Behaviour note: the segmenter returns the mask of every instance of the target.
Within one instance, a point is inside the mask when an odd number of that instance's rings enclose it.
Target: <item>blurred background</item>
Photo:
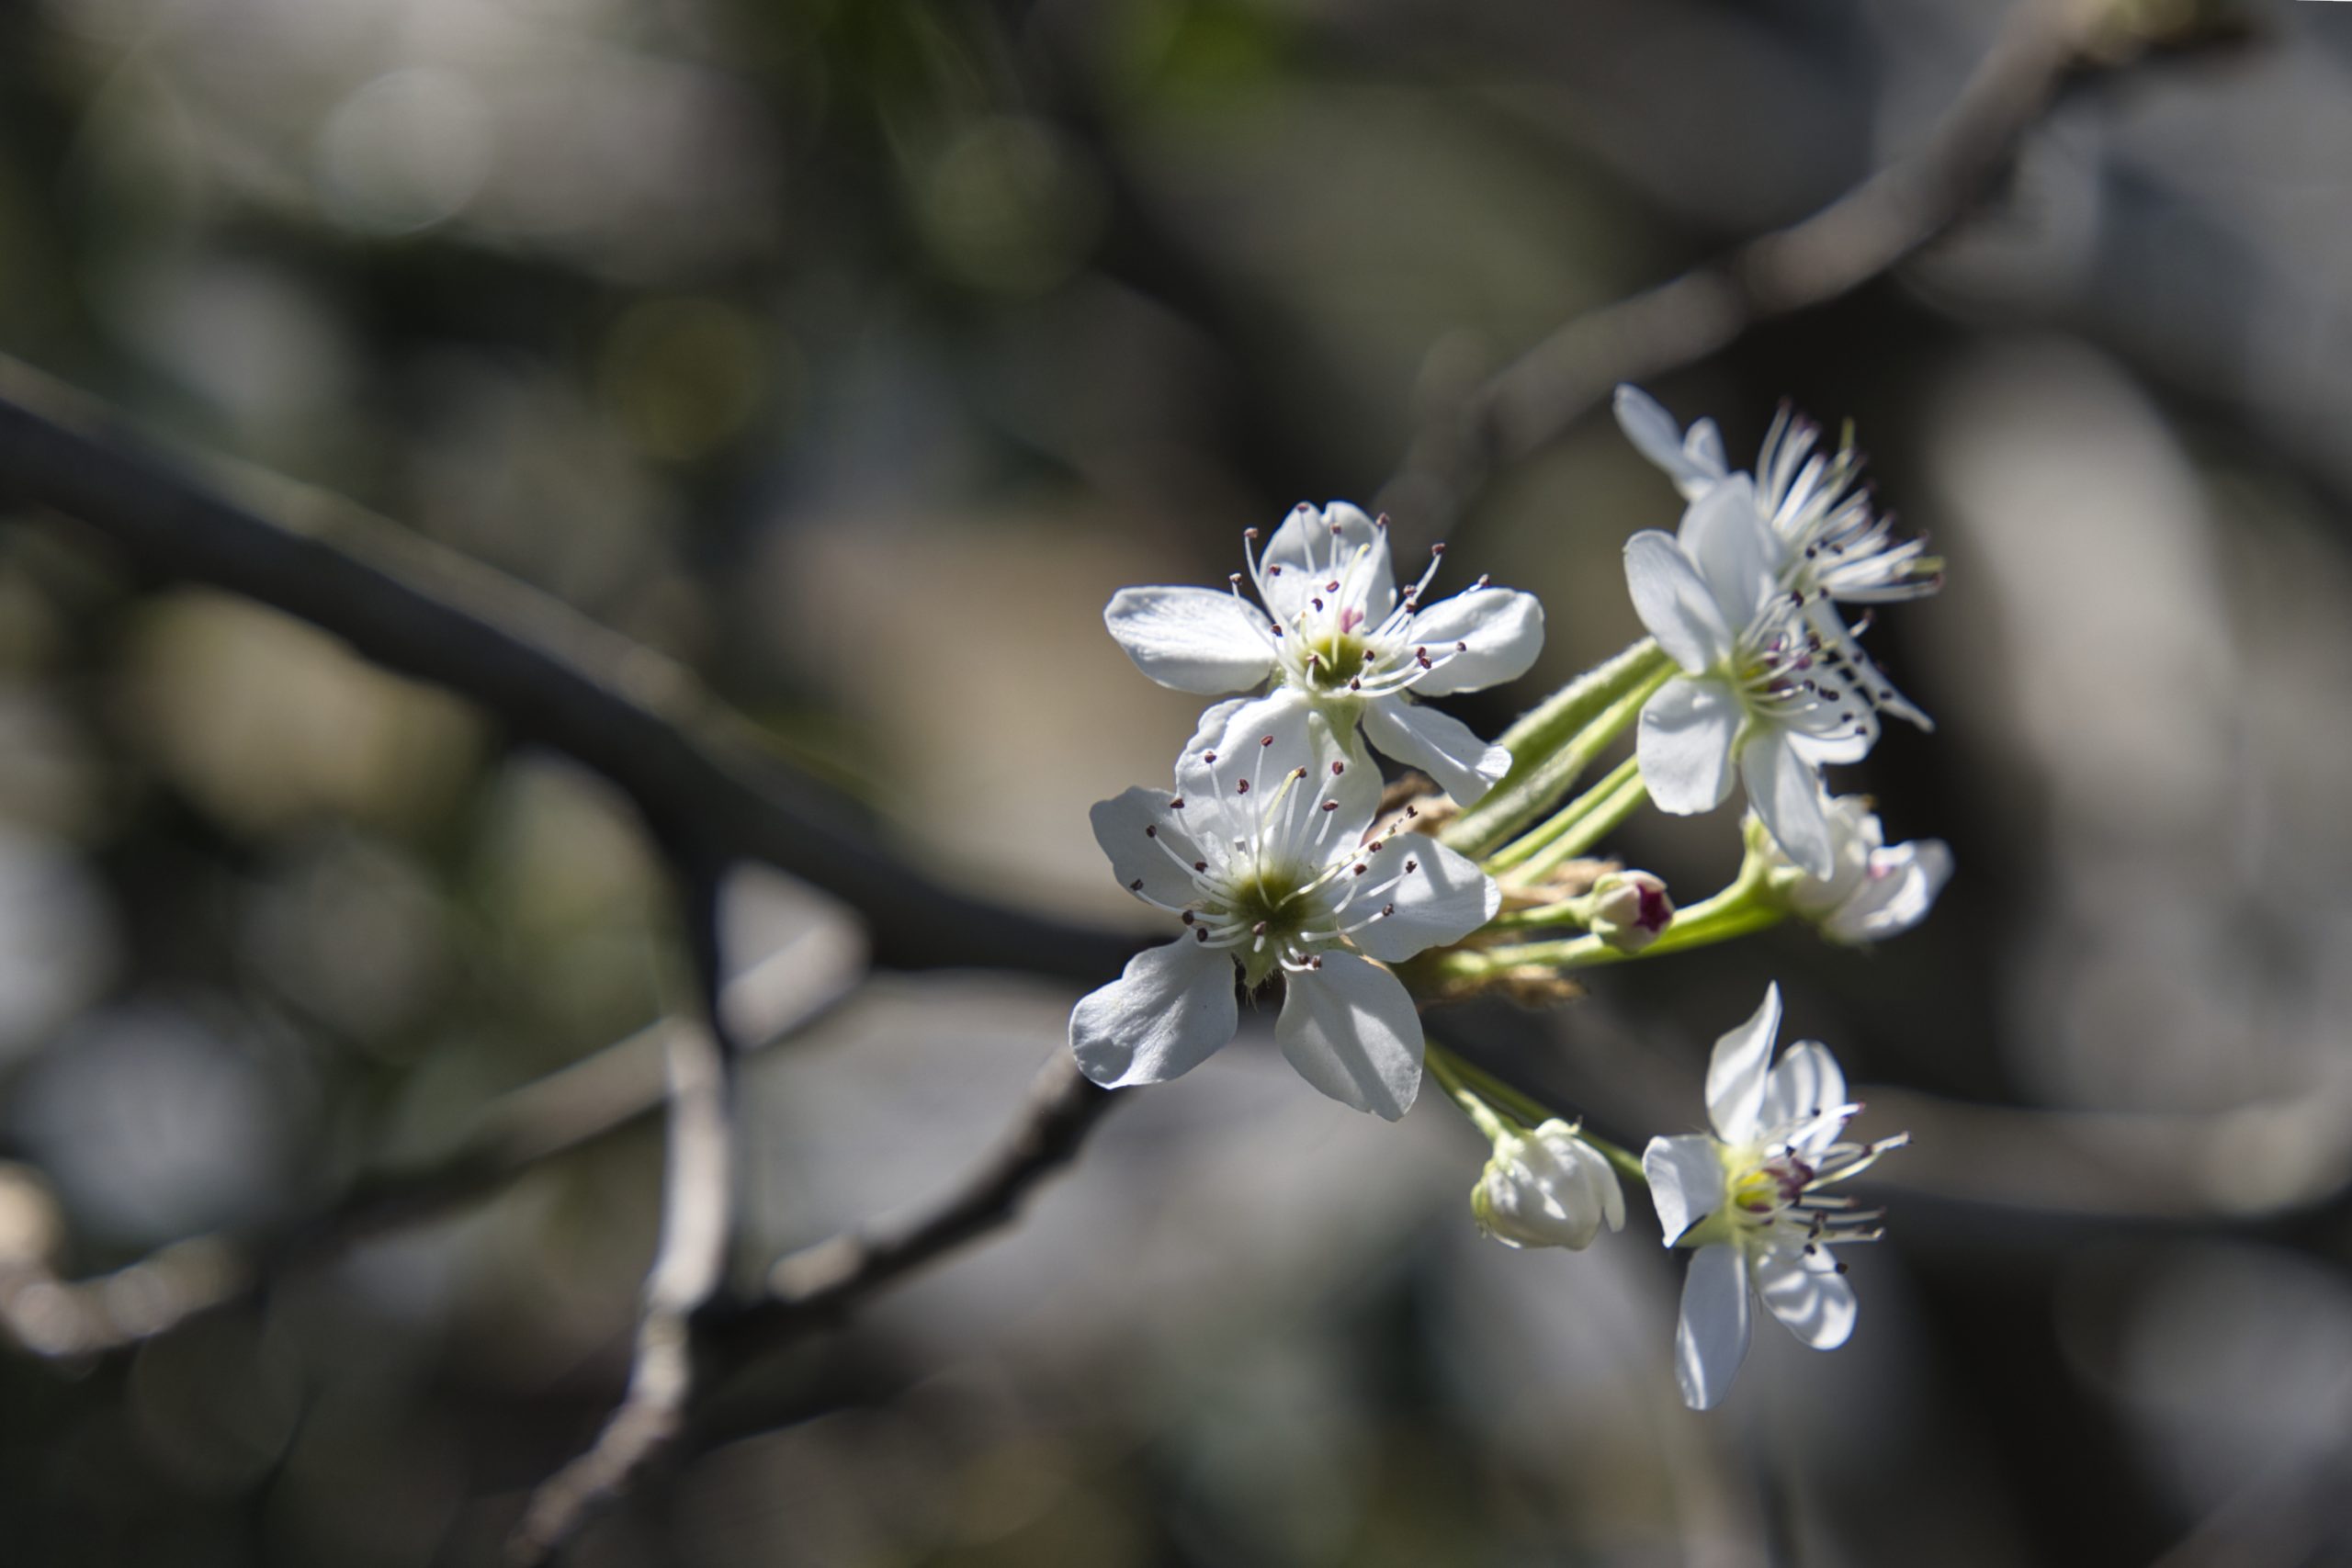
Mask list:
[[[1876,795],[1892,837],[1950,840],[1961,870],[1924,930],[1863,954],[1794,931],[1611,972],[1558,1014],[1457,1010],[1431,1031],[1626,1142],[1695,1124],[1705,1050],[1779,977],[1794,1034],[1829,1041],[1871,1102],[1860,1131],[1917,1134],[1883,1171],[1891,1240],[1852,1256],[1864,1314],[1849,1348],[1820,1357],[1765,1326],[1727,1409],[1684,1412],[1668,1369],[1679,1274],[1645,1209],[1589,1254],[1512,1255],[1474,1235],[1464,1201],[1485,1145],[1434,1094],[1398,1129],[1340,1111],[1287,1072],[1257,1020],[1236,1049],[1118,1113],[1021,1224],[796,1349],[577,1544],[581,1565],[2223,1564],[2352,1562],[2352,7],[2278,2],[2228,51],[2132,66],[2063,98],[1984,212],[1895,274],[1650,387],[1684,419],[1712,413],[1746,462],[1781,399],[1859,429],[1883,500],[1951,561],[1947,592],[1887,616],[1872,641],[1939,731],[1899,731],[1838,784]],[[933,874],[996,897],[1148,931],[1102,867],[1086,806],[1165,772],[1197,705],[1144,682],[1100,630],[1115,586],[1219,580],[1292,502],[1376,495],[1417,427],[1556,324],[1823,204],[1928,135],[2002,21],[1975,0],[19,0],[0,7],[0,346],[187,445],[345,494],[686,663]],[[82,1354],[55,1288],[195,1237],[273,1235],[495,1101],[680,1007],[684,961],[662,858],[608,784],[271,610],[153,580],[72,521],[17,513],[0,531],[0,1562],[21,1564],[492,1563],[527,1490],[589,1439],[619,1390],[660,1195],[660,1126],[640,1122],[452,1213],[272,1274],[267,1288],[111,1355]],[[1010,1120],[1076,992],[1012,975],[888,976],[752,1068],[744,1267],[942,1190]],[[1455,705],[1481,730],[1637,634],[1617,560],[1627,534],[1674,520],[1675,495],[1600,416],[1496,479],[1453,529],[1444,591],[1483,571],[1544,597],[1551,643],[1527,682]],[[1732,815],[1631,828],[1621,847],[1694,902],[1737,862]],[[741,964],[839,929],[829,900],[767,877],[733,890],[729,944]],[[164,1275],[131,1268],[100,1303],[135,1329]]]

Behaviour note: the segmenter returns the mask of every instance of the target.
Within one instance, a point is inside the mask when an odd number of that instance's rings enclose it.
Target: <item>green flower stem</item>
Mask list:
[[[1469,1065],[1433,1041],[1425,1044],[1425,1061],[1430,1070],[1468,1118],[1491,1143],[1498,1143],[1514,1131],[1498,1116],[1490,1104],[1469,1086],[1464,1070]]]
[[[1623,953],[1590,936],[1546,942],[1457,950],[1439,954],[1433,967],[1451,979],[1476,979],[1488,974],[1531,964],[1563,970],[1597,966],[1634,958],[1647,958],[1735,939],[1774,926],[1786,918],[1786,911],[1770,894],[1770,868],[1763,857],[1751,853],[1735,882],[1706,900],[1681,909],[1657,940],[1637,953]],[[1576,909],[1565,902],[1502,915],[1482,929],[1491,931],[1533,931],[1580,923]]]
[[[1672,660],[1649,639],[1644,639],[1586,674],[1524,716],[1498,739],[1515,759],[1510,771],[1496,786],[1442,829],[1438,837],[1448,846],[1476,860],[1489,855],[1563,795],[1602,750],[1630,727],[1650,696],[1678,671]]]
[[[1490,871],[1518,866],[1515,882],[1536,885],[1565,863],[1587,853],[1625,822],[1649,797],[1636,759],[1629,758],[1597,784],[1538,829],[1509,845],[1487,863]]]
[[[1426,1044],[1426,1059],[1430,1071],[1492,1142],[1514,1130],[1501,1125],[1489,1102],[1503,1106],[1523,1129],[1531,1129],[1545,1122],[1566,1119],[1434,1040]],[[1623,1176],[1645,1186],[1647,1181],[1637,1156],[1583,1129],[1579,1123],[1577,1134],[1606,1158]]]

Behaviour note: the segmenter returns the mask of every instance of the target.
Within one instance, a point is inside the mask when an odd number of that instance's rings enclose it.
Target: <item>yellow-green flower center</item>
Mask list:
[[[1312,657],[1308,665],[1309,679],[1316,684],[1328,689],[1341,689],[1363,673],[1370,649],[1364,640],[1352,633],[1334,630],[1306,644]]]

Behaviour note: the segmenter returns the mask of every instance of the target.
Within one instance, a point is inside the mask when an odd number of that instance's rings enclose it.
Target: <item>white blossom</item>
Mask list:
[[[1678,536],[1652,530],[1635,534],[1624,548],[1628,583],[1639,617],[1683,673],[1667,682],[1643,708],[1636,739],[1640,769],[1654,802],[1669,814],[1690,814],[1713,809],[1730,795],[1735,763],[1753,809],[1793,863],[1824,878],[1832,871],[1832,850],[1817,771],[1823,763],[1856,761],[1874,744],[1879,729],[1873,702],[1834,649],[1825,649],[1799,602],[1777,583],[1775,546],[1746,475],[1736,475],[1710,488],[1686,510]]]
[[[1228,593],[1191,587],[1137,587],[1119,591],[1105,609],[1107,628],[1142,671],[1165,686],[1206,694],[1250,691],[1271,680],[1279,694],[1322,716],[1344,739],[1359,726],[1374,748],[1430,774],[1457,802],[1475,802],[1509,770],[1510,753],[1480,739],[1463,723],[1415,699],[1477,690],[1516,678],[1531,667],[1543,644],[1543,610],[1531,594],[1478,584],[1422,607],[1443,547],[1434,547],[1430,569],[1400,597],[1396,589],[1385,523],[1336,502],[1320,510],[1301,503],[1256,554],[1257,529],[1246,531],[1248,578],[1264,609],[1242,593],[1243,573],[1233,574]]]
[[[1714,1046],[1705,1084],[1713,1134],[1652,1139],[1642,1159],[1667,1246],[1694,1248],[1683,1292],[1677,1338],[1676,1372],[1684,1401],[1694,1409],[1711,1408],[1725,1395],[1748,1347],[1755,1298],[1804,1343],[1826,1350],[1845,1343],[1856,1320],[1856,1299],[1832,1250],[1838,1245],[1878,1239],[1878,1212],[1860,1209],[1852,1198],[1829,1190],[1906,1140],[1903,1134],[1866,1145],[1840,1141],[1840,1133],[1860,1106],[1848,1101],[1843,1073],[1826,1046],[1802,1042],[1770,1062],[1781,1017],[1781,997],[1773,985],[1757,1013]]]
[[[1833,871],[1828,878],[1816,878],[1789,867],[1781,897],[1792,911],[1811,921],[1829,939],[1853,945],[1882,941],[1908,931],[1925,919],[1952,871],[1951,852],[1944,842],[1935,839],[1885,846],[1883,827],[1865,795],[1842,795],[1827,802],[1826,809],[1833,848]]]
[[[1620,1183],[1609,1161],[1566,1122],[1554,1118],[1527,1132],[1504,1129],[1472,1195],[1473,1213],[1482,1233],[1512,1247],[1555,1247],[1579,1251],[1590,1244],[1604,1223],[1612,1233],[1623,1228],[1625,1206]]]
[[[1819,428],[1783,407],[1775,417],[1759,452],[1750,491],[1774,542],[1773,569],[1779,588],[1798,597],[1817,637],[1838,654],[1874,705],[1926,730],[1933,726],[1926,715],[1897,692],[1858,644],[1859,626],[1849,626],[1836,607],[1838,603],[1875,604],[1926,596],[1941,587],[1943,562],[1927,553],[1926,538],[1899,536],[1890,517],[1877,513],[1860,477],[1862,457],[1848,440],[1833,454],[1819,451]],[[1615,412],[1631,443],[1671,478],[1687,501],[1694,502],[1731,479],[1749,477],[1730,471],[1716,425],[1703,418],[1682,433],[1666,410],[1636,387],[1620,386],[1615,397]]]
[[[1177,763],[1174,793],[1138,787],[1092,807],[1091,823],[1119,880],[1137,898],[1179,916],[1187,930],[1175,942],[1139,953],[1118,980],[1080,999],[1070,1019],[1070,1043],[1083,1072],[1106,1089],[1176,1078],[1229,1041],[1238,1027],[1235,973],[1251,988],[1279,974],[1285,988],[1275,1037],[1287,1060],[1315,1087],[1347,1104],[1396,1120],[1412,1104],[1421,1074],[1424,1038],[1413,998],[1386,965],[1469,934],[1498,913],[1499,889],[1470,862],[1420,833],[1390,829],[1366,842],[1382,791],[1379,776],[1343,748],[1320,715],[1266,699],[1214,705]]]

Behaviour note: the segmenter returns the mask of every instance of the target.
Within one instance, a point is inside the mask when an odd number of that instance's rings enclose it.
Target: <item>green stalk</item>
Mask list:
[[[1484,858],[1534,819],[1567,790],[1604,749],[1632,725],[1648,698],[1678,671],[1673,661],[1647,638],[1591,671],[1526,714],[1499,739],[1514,758],[1510,770],[1494,788],[1440,831],[1441,841],[1473,859]]]
[[[1500,865],[1508,856],[1520,863],[1515,882],[1536,886],[1561,865],[1589,852],[1618,829],[1648,799],[1646,784],[1635,760],[1630,759],[1540,829],[1508,846],[1488,865]]]
[[[1433,1040],[1427,1041],[1426,1058],[1431,1072],[1492,1142],[1511,1129],[1489,1130],[1496,1117],[1488,1102],[1503,1106],[1524,1130],[1552,1120],[1566,1120],[1530,1096]],[[1579,1123],[1577,1134],[1607,1158],[1619,1172],[1635,1182],[1647,1185],[1638,1156],[1612,1143],[1584,1131]]]

